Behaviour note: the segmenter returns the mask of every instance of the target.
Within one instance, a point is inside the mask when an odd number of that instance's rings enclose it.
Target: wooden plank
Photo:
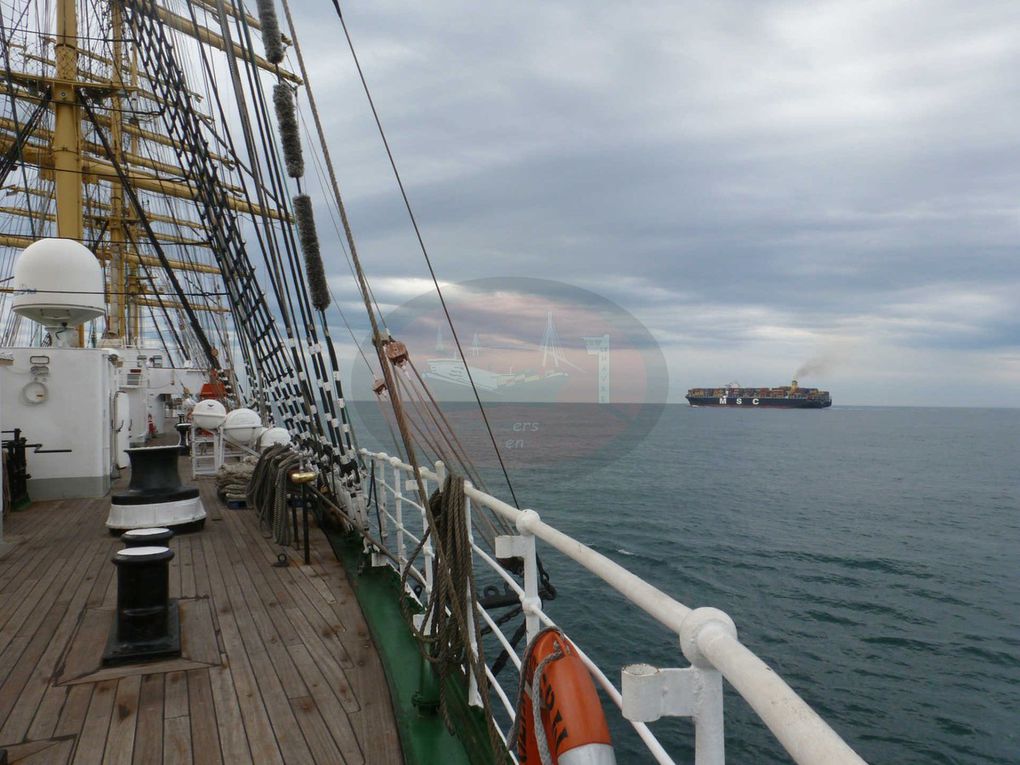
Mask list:
[[[309,690],[318,711],[327,722],[330,734],[343,754],[346,762],[353,763],[364,761],[364,754],[348,715],[321,668],[312,657],[305,646],[293,646],[288,649]]]
[[[117,577],[112,575],[113,573],[111,570],[111,576],[108,581],[101,603],[102,607],[107,608],[115,609],[117,604],[117,598],[118,584]],[[111,565],[111,569],[116,567]]]
[[[165,680],[164,701],[164,718],[170,718],[189,715],[188,696],[188,675],[183,670],[167,673]]]
[[[181,640],[182,656],[192,661],[213,665],[220,663],[221,658],[212,617],[210,602],[206,599],[179,602],[181,625]]]
[[[57,682],[64,683],[84,676],[94,671],[97,667],[110,630],[114,621],[114,611],[110,609],[87,609],[82,613],[81,621],[64,658]]]
[[[37,755],[44,753],[48,756],[52,753],[51,749],[61,742],[52,740],[41,740],[39,741],[31,741],[12,745],[8,744],[3,746],[6,751],[8,762],[19,764],[32,759],[36,759]]]
[[[17,543],[14,549],[4,560],[4,565],[0,571],[0,592],[6,593],[11,584],[31,577],[30,571],[44,564],[38,550],[51,548],[55,552],[60,541],[70,541],[69,535],[54,536],[54,521],[63,514],[64,500],[33,503],[30,512],[18,512],[9,514],[5,520],[5,535],[9,541]],[[41,539],[43,544],[37,544]]]
[[[233,607],[227,594],[213,544],[213,535],[203,535],[202,542],[212,592],[215,599],[222,640],[229,658],[230,673],[253,760],[258,763],[284,763],[266,708],[261,702],[259,690],[233,615]]]
[[[354,761],[344,757],[339,750],[319,712],[314,700],[310,697],[301,697],[296,699],[292,699],[290,703],[312,755],[312,762],[319,763],[349,763]]]
[[[7,673],[15,663],[24,664],[14,646],[14,636],[30,637],[32,643],[38,643],[36,633],[48,608],[56,602],[63,588],[69,586],[70,574],[86,551],[87,546],[79,544],[73,548],[73,554],[63,559],[50,559],[51,566],[47,572],[24,596],[24,600],[11,616],[0,633],[0,645],[9,647],[0,656],[0,677]]]
[[[192,555],[195,574],[196,598],[209,598],[211,594],[209,583],[209,574],[206,562],[204,549],[199,539],[196,539],[192,546]],[[214,604],[210,601],[209,611],[213,621],[214,631],[218,636],[219,628]]]
[[[302,639],[302,645],[310,654],[318,664],[327,681],[348,712],[357,712],[361,707],[358,696],[355,692],[345,670],[340,664],[335,652],[336,640],[324,639],[305,618],[305,614],[288,609],[288,616],[297,629]]]
[[[139,664],[107,667],[85,675],[81,677],[63,681],[63,685],[71,686],[86,683],[93,683],[111,679],[118,680],[123,677],[134,675],[143,675],[155,673],[180,672],[186,672],[190,670],[207,668],[209,664],[181,659],[167,659]]]
[[[251,581],[260,575],[251,571],[246,565],[246,561],[250,556],[247,551],[235,547],[231,554],[231,564],[251,621],[250,626],[243,616],[239,619],[243,637],[247,634],[253,634],[244,629],[253,630],[261,640],[261,647],[256,642],[254,649],[264,648],[277,672],[278,677],[288,699],[307,695],[307,691],[293,665],[279,630],[282,624],[290,625],[284,614],[278,612],[275,617],[270,615],[266,604]],[[249,645],[249,654],[253,648]]]
[[[176,536],[171,542],[171,546],[174,551],[174,555],[170,562],[169,569],[169,594],[170,598],[181,598],[181,557],[179,552],[181,543]]]
[[[74,765],[97,765],[102,762],[105,750],[105,746],[116,695],[117,681],[109,680],[96,684],[75,750],[73,761]]]
[[[108,734],[103,765],[131,765],[136,735],[136,727],[138,718],[141,684],[141,676],[133,675],[122,679],[118,682],[113,711]]]
[[[58,662],[71,635],[76,626],[83,603],[88,591],[88,585],[80,579],[95,557],[96,545],[89,545],[89,551],[82,559],[68,580],[68,586],[62,590],[54,608],[58,610],[66,603],[63,615],[53,634],[48,637],[41,629],[32,639],[41,641],[48,640],[48,644],[21,693],[17,705],[0,731],[0,740],[20,740],[28,735],[34,718],[40,717],[37,733],[44,733],[39,738],[47,738],[56,720],[63,694],[59,693],[50,694],[52,678],[57,670]],[[50,704],[44,710],[42,703],[48,694],[50,698]]]
[[[30,740],[40,740],[47,739],[53,736],[61,712],[67,700],[68,694],[68,687],[50,685],[47,689],[30,725],[26,738]]]
[[[177,538],[179,541],[178,551],[180,556],[180,570],[181,582],[180,589],[182,598],[194,598],[196,595],[196,585],[194,565],[193,566],[192,539],[188,536],[182,536]]]
[[[188,673],[189,705],[189,715],[191,723],[191,736],[194,765],[216,765],[223,762],[221,752],[216,718],[213,713],[214,703],[210,679],[208,670],[193,670]]]
[[[48,645],[45,639],[29,642],[16,665],[8,674],[0,686],[0,721],[5,722],[18,702],[21,693],[28,682],[38,660]],[[45,635],[49,635],[56,629],[65,610],[64,606],[54,605],[47,610],[40,609],[46,615],[38,631]],[[30,713],[34,714],[34,705]]]
[[[164,719],[164,744],[163,761],[164,765],[192,765],[192,744],[190,734],[190,721],[187,715]]]
[[[23,765],[65,765],[68,761],[76,743],[74,738],[57,739],[50,747],[25,757],[10,760],[12,764]]]
[[[42,676],[37,679],[47,686],[42,700],[28,731],[28,738],[38,740],[45,739],[52,736],[60,714],[68,695],[67,688],[51,685],[51,675],[59,675],[62,670],[63,653],[66,647],[58,643],[66,642],[64,638],[55,636],[48,652],[55,650],[59,653],[53,665],[47,660]],[[81,574],[77,588],[69,603],[58,632],[75,630],[82,617],[81,606],[91,587],[89,574],[108,561],[108,546],[98,541],[92,544],[95,554]]]
[[[82,685],[69,688],[66,700],[61,712],[53,736],[79,735],[91,701],[91,697],[94,689],[92,685]]]
[[[149,765],[162,762],[163,742],[163,719],[165,674],[151,674],[142,676],[139,698],[139,706],[132,765]]]
[[[280,751],[286,762],[306,762],[310,756],[307,746],[301,736],[278,672],[294,672],[292,667],[276,667],[265,648],[247,606],[236,576],[235,569],[240,567],[237,549],[222,543],[219,548],[221,554],[217,562],[231,604],[238,635],[241,639],[243,648],[252,669]],[[226,617],[221,622],[221,627],[226,635]],[[228,644],[228,650],[234,662],[234,653]]]
[[[272,623],[278,635],[279,641],[285,645],[294,645],[300,643],[300,638],[283,614],[283,609],[293,603],[292,597],[285,587],[280,586],[279,581],[275,576],[271,580],[266,573],[270,569],[261,560],[261,553],[253,547],[254,543],[245,534],[230,535],[241,552],[241,557],[250,585],[263,605],[264,613]],[[245,592],[247,600],[252,603],[251,589]]]
[[[246,765],[253,762],[247,739],[230,668],[220,666],[207,669],[209,677],[222,755],[225,762],[231,765]]]

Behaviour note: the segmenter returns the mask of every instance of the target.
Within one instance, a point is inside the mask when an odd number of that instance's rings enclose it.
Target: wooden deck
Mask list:
[[[171,595],[181,600],[182,658],[106,669],[98,665],[116,603],[116,579],[111,557],[122,544],[103,527],[109,500],[75,500],[41,503],[9,516],[5,534],[16,546],[0,563],[0,748],[7,748],[10,763],[229,763],[400,763],[402,758],[385,677],[357,601],[323,534],[314,529],[312,566],[302,566],[297,552],[289,549],[287,568],[272,567],[281,549],[262,535],[252,511],[226,509],[215,496],[209,479],[199,481],[208,516],[205,530],[172,539]]]

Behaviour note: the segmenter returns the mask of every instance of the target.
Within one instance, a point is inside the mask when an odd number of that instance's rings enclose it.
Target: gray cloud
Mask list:
[[[420,6],[391,2],[348,6],[346,15],[439,275],[449,282],[478,277],[526,275],[568,281],[603,294],[636,314],[664,346],[677,394],[690,385],[723,383],[733,375],[748,383],[777,384],[808,359],[838,348],[848,359],[821,378],[838,400],[866,403],[953,403],[953,387],[979,373],[1012,392],[1020,392],[1020,331],[1015,304],[1020,272],[1015,252],[1020,216],[1020,85],[1020,8],[1011,2],[764,2],[484,4],[439,0]],[[300,30],[363,257],[381,302],[397,306],[427,274],[328,4],[302,11]],[[325,230],[323,237],[332,284],[354,320],[358,299],[336,244]],[[892,371],[910,398],[883,381]]]

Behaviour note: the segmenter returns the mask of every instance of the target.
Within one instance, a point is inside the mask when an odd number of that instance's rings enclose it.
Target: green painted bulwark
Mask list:
[[[400,579],[392,567],[369,567],[359,536],[353,533],[344,533],[334,528],[327,528],[326,532],[335,553],[344,565],[370,629],[385,670],[406,763],[410,765],[487,765],[510,762],[505,752],[494,758],[481,710],[467,706],[465,678],[449,679],[446,689],[448,702],[457,735],[450,733],[438,712],[421,712],[415,702],[421,700],[421,691],[437,693],[439,680],[432,668],[424,662],[417,643],[404,620],[400,606]]]

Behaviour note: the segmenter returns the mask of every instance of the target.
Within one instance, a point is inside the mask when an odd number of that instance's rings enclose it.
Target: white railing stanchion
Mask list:
[[[526,524],[518,523],[519,535],[513,536],[508,535],[496,537],[495,542],[496,558],[503,560],[518,557],[523,560],[524,582],[524,592],[519,598],[525,618],[526,634],[528,645],[541,629],[540,617],[541,609],[541,601],[539,595],[539,577],[535,536],[526,528]],[[528,517],[528,513],[538,517],[534,510],[523,510],[521,518]]]
[[[386,472],[385,468],[391,458],[385,453],[376,454],[374,467],[375,477],[375,499],[377,506],[377,511],[376,515],[380,542],[384,551],[388,549],[388,545],[386,517],[387,508],[386,495]],[[372,550],[371,563],[373,567],[388,565],[389,561],[386,555],[381,551]],[[370,522],[366,517],[366,528],[370,528]]]
[[[393,470],[394,515],[396,520],[397,559],[400,572],[404,570],[406,563],[406,546],[403,513],[402,473],[399,466],[401,461],[395,457],[390,460]]]
[[[725,765],[722,675],[714,669],[694,666],[683,668],[659,669],[646,664],[636,664],[625,667],[622,672],[621,695],[623,717],[635,723],[653,722],[665,716],[693,718],[695,729],[695,765]]]
[[[478,645],[475,633],[475,611],[471,588],[468,586],[464,605],[469,639],[469,661],[473,663],[478,660]],[[468,542],[468,565],[473,569],[474,562],[473,549],[472,511],[470,498],[465,497],[465,504],[464,508]],[[469,705],[481,708],[483,704],[475,673],[469,666],[468,671],[469,684],[468,691],[468,701]]]

